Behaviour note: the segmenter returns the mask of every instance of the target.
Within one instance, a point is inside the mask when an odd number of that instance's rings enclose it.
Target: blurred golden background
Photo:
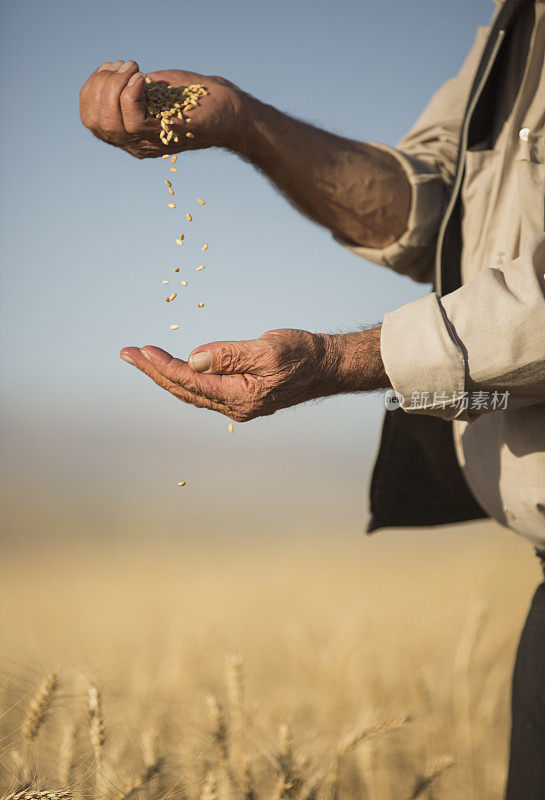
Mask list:
[[[257,797],[318,797],[409,798],[421,782],[425,789],[413,796],[491,800],[500,796],[506,770],[510,674],[517,638],[539,571],[527,545],[490,522],[438,532],[390,533],[374,537],[325,536],[307,531],[289,539],[262,537],[257,520],[255,539],[226,528],[178,538],[164,534],[151,519],[134,519],[131,529],[111,540],[48,535],[42,540],[19,539],[5,554],[0,585],[2,691],[2,764],[4,789],[16,788],[22,768],[18,755],[28,746],[41,787],[60,790],[69,773],[70,789],[78,795],[122,798],[145,770],[151,737],[162,768],[137,791],[153,797],[247,796],[246,767]],[[31,745],[20,732],[41,679],[53,672],[59,686]],[[87,717],[88,686],[97,686],[102,699],[106,740],[98,777]],[[210,705],[210,694],[217,699],[225,719],[229,762],[223,761]],[[240,698],[235,702],[225,675],[234,654],[241,659]],[[290,788],[279,791],[287,730],[293,759]],[[363,736],[348,752],[336,757],[340,741],[354,733]],[[428,792],[424,780],[439,771]],[[65,765],[71,735],[71,768]],[[373,726],[386,723],[386,730],[373,734]]]

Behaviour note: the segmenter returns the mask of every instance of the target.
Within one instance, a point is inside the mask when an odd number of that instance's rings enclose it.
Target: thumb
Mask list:
[[[120,95],[120,104],[124,125],[128,133],[137,133],[148,116],[145,101],[145,84],[142,72],[136,72],[130,79]]]
[[[252,373],[257,371],[260,365],[261,349],[259,339],[249,341],[227,341],[215,342],[196,348],[189,357],[188,362],[189,366],[194,372],[214,374],[223,374]]]

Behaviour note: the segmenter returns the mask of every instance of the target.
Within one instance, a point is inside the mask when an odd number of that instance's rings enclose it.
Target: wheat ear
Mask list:
[[[96,778],[95,789],[95,797],[98,798],[102,796],[104,792],[104,781],[102,769],[103,756],[106,739],[103,713],[102,710],[102,700],[100,692],[96,686],[92,685],[88,689],[89,731],[92,748],[95,760]]]
[[[452,766],[455,760],[450,756],[446,755],[429,764],[429,766],[422,774],[418,775],[411,793],[406,800],[417,800],[445,770]]]
[[[54,674],[50,674],[43,679],[36,693],[31,699],[23,723],[21,731],[23,740],[25,744],[29,744],[36,738],[50,708],[58,685],[57,679]]]
[[[20,758],[22,776],[25,783],[30,782],[32,777],[31,758],[31,750],[34,743],[51,707],[58,684],[55,674],[49,674],[42,681],[34,695],[30,700],[21,729],[21,734],[23,742],[23,751]]]
[[[78,733],[78,726],[74,723],[65,728],[62,738],[61,743],[59,759],[59,780],[62,786],[68,786],[72,785],[75,770],[76,760],[76,741]]]

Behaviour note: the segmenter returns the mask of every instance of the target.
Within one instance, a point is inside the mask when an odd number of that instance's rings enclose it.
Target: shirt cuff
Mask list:
[[[370,248],[354,244],[339,237],[334,237],[338,242],[356,254],[371,262],[388,267],[401,274],[407,275],[417,281],[424,282],[432,280],[433,262],[436,241],[441,221],[447,202],[447,194],[445,182],[439,172],[430,170],[430,166],[422,160],[404,153],[397,149],[380,143],[370,142],[370,146],[388,153],[398,161],[405,172],[411,187],[411,205],[407,228],[400,238],[383,248]]]
[[[447,420],[467,419],[466,365],[462,346],[444,313],[439,296],[434,293],[384,315],[381,336],[381,353],[386,373],[398,398],[399,406],[408,413],[417,413],[440,417]]]

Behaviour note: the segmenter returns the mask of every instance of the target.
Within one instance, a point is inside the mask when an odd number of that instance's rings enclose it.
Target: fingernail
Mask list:
[[[134,361],[128,356],[124,354],[119,356],[121,357],[120,358],[128,363],[132,365],[134,365]]]
[[[210,368],[211,364],[211,355],[210,351],[203,351],[191,355],[188,362],[191,369],[196,372],[205,372]]]
[[[108,62],[104,62],[97,70],[97,72],[99,72],[110,68],[112,62],[106,61]]]
[[[135,66],[135,62],[131,60],[128,60],[130,61],[126,61],[119,69],[118,72],[121,73],[125,72],[129,70],[134,66]]]
[[[113,71],[117,71],[124,62],[121,60],[116,60],[118,61],[112,63],[110,69]]]
[[[146,351],[142,349],[140,351],[145,358],[153,364],[152,359],[149,353]]]
[[[130,78],[127,84],[128,86],[132,86],[134,84],[140,79],[144,76],[142,72],[137,72]]]

